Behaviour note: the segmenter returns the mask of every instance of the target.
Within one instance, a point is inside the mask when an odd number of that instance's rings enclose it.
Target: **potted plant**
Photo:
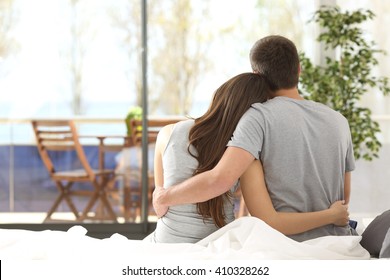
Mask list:
[[[362,158],[366,160],[371,160],[377,156],[381,145],[377,135],[380,130],[379,124],[371,118],[371,109],[360,106],[359,101],[364,94],[372,94],[376,88],[385,95],[389,94],[390,90],[387,77],[378,77],[373,74],[373,69],[378,63],[377,54],[384,54],[384,51],[376,48],[374,42],[370,42],[364,37],[363,30],[358,26],[365,21],[373,19],[375,15],[369,10],[358,10],[350,12],[343,12],[336,6],[322,6],[315,13],[312,21],[318,23],[322,31],[317,40],[323,43],[326,49],[334,50],[334,57],[326,57],[324,65],[314,65],[302,52],[300,56],[302,71],[300,78],[300,92],[306,98],[323,103],[341,113],[348,119],[351,130],[355,159]]]
[[[134,145],[132,135],[132,128],[130,124],[131,120],[134,119],[141,120],[142,118],[142,108],[138,106],[134,106],[130,108],[125,118],[125,122],[127,133],[126,144],[124,145],[128,146],[132,146]]]
[[[131,107],[126,116],[125,121],[126,126],[127,130],[127,135],[130,136],[132,135],[131,127],[130,125],[130,121],[133,119],[141,120],[142,118],[142,108],[138,106],[133,106],[135,107]]]

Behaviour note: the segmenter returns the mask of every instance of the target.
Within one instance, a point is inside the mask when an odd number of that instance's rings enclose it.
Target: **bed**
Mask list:
[[[19,260],[100,260],[104,255],[117,260],[133,258],[140,260],[164,259],[177,260],[238,260],[242,259],[263,260],[300,260],[304,259],[323,260],[365,260],[370,259],[370,255],[360,244],[361,236],[344,236],[340,237],[330,236],[318,238],[301,243],[293,241],[269,226],[261,220],[251,217],[243,217],[231,223],[195,244],[155,244],[140,240],[131,240],[119,234],[113,234],[110,238],[98,239],[87,236],[87,230],[81,226],[75,226],[66,231],[59,231],[47,230],[38,232],[25,230],[9,229],[0,229],[0,259]]]

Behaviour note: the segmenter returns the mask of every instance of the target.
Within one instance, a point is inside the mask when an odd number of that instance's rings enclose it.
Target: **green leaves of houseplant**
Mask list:
[[[377,157],[381,144],[377,137],[380,130],[379,124],[371,118],[371,110],[362,106],[358,103],[364,94],[375,94],[375,89],[387,96],[390,92],[388,81],[388,77],[377,77],[372,73],[378,63],[377,54],[385,54],[383,50],[376,49],[374,42],[367,41],[360,24],[367,20],[373,19],[375,15],[369,10],[360,10],[343,12],[337,7],[322,6],[314,15],[312,20],[320,25],[322,31],[317,40],[323,43],[326,49],[334,50],[334,57],[326,57],[324,65],[319,66],[315,65],[302,52],[300,55],[302,71],[300,78],[300,92],[305,98],[324,103],[342,114],[348,119],[351,130],[355,159],[363,158],[367,161]]]
[[[125,121],[126,126],[127,130],[127,135],[129,136],[133,135],[132,134],[130,123],[131,118],[132,119],[136,119],[141,120],[142,118],[142,112],[143,112],[142,108],[138,106],[134,106],[129,109],[129,111],[126,116]]]

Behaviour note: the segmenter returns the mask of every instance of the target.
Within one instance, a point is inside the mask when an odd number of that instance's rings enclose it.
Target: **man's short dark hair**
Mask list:
[[[298,85],[299,75],[299,56],[296,47],[293,42],[282,36],[276,35],[272,35],[263,38],[257,41],[252,48],[250,52],[250,61],[253,71],[265,75],[267,78],[272,90],[287,89],[293,88]]]

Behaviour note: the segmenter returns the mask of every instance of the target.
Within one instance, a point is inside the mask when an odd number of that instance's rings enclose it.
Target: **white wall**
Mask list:
[[[378,158],[370,162],[362,160],[357,160],[356,167],[352,174],[352,187],[350,207],[350,215],[352,219],[354,215],[374,216],[390,208],[390,143],[384,144],[383,145]]]

